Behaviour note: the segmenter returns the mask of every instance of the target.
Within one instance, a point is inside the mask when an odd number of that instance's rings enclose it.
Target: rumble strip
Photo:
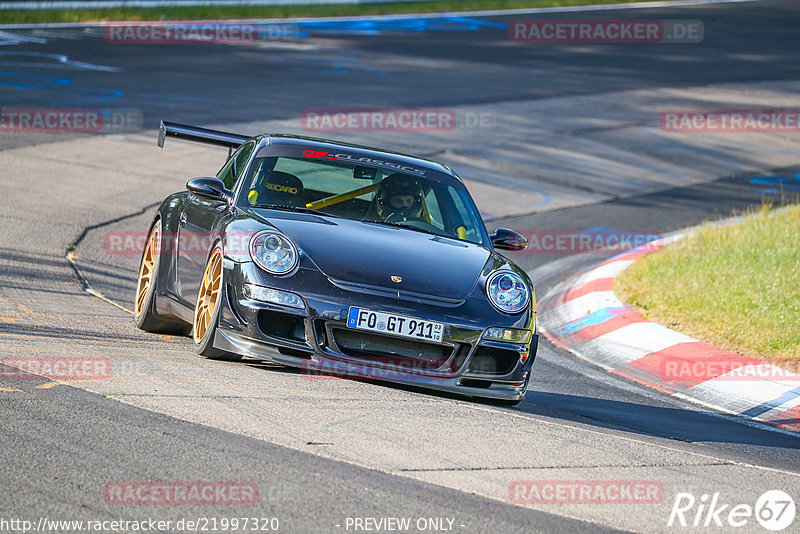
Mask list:
[[[614,280],[622,271],[644,255],[660,249],[667,243],[686,237],[688,231],[650,243],[591,266],[559,283],[539,303],[540,329],[554,344],[614,373],[669,394],[729,413],[772,424],[787,430],[800,430],[800,376],[783,369],[709,345],[646,319],[622,303],[613,292]]]

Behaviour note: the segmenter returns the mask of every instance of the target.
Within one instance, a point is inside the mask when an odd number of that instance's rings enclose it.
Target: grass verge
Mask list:
[[[394,2],[375,4],[345,4],[294,6],[165,6],[157,8],[127,8],[70,10],[64,9],[24,10],[0,10],[0,23],[91,22],[129,20],[161,20],[250,19],[295,17],[344,16],[481,10],[541,7],[551,7],[655,1],[651,0],[437,0],[429,2]]]
[[[615,293],[645,317],[713,345],[797,371],[800,360],[800,233],[800,206],[793,206],[785,210],[771,212],[768,206],[764,206],[739,225],[720,228],[708,227],[685,239],[667,246],[659,252],[646,256],[624,271],[615,281]]]

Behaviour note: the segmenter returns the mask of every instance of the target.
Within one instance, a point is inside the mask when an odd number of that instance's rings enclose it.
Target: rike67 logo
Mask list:
[[[753,505],[747,503],[731,504],[720,497],[720,493],[704,494],[698,499],[691,493],[677,493],[667,524],[668,527],[744,527],[753,525],[753,518],[762,527],[770,531],[781,531],[793,524],[796,513],[796,505],[791,496],[780,490],[770,490],[761,495]]]

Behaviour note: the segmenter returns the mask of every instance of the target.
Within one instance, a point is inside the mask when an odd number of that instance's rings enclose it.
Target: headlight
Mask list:
[[[292,242],[286,237],[272,230],[267,230],[255,234],[251,239],[249,248],[251,257],[259,267],[272,274],[280,275],[285,274],[293,270],[297,264],[298,256],[296,248]]]
[[[528,305],[530,292],[526,284],[520,276],[510,271],[501,271],[491,276],[487,282],[486,288],[489,299],[495,307],[504,312],[509,313],[516,313],[522,310]]]

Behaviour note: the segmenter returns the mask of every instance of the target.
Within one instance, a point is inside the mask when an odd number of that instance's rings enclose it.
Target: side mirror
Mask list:
[[[186,186],[187,190],[194,194],[207,198],[224,201],[229,201],[231,197],[232,192],[226,188],[221,180],[214,178],[203,177],[199,178],[195,178],[187,182]]]
[[[521,234],[512,230],[504,228],[499,228],[489,237],[494,248],[503,250],[516,251],[524,251],[528,246],[528,240]]]

